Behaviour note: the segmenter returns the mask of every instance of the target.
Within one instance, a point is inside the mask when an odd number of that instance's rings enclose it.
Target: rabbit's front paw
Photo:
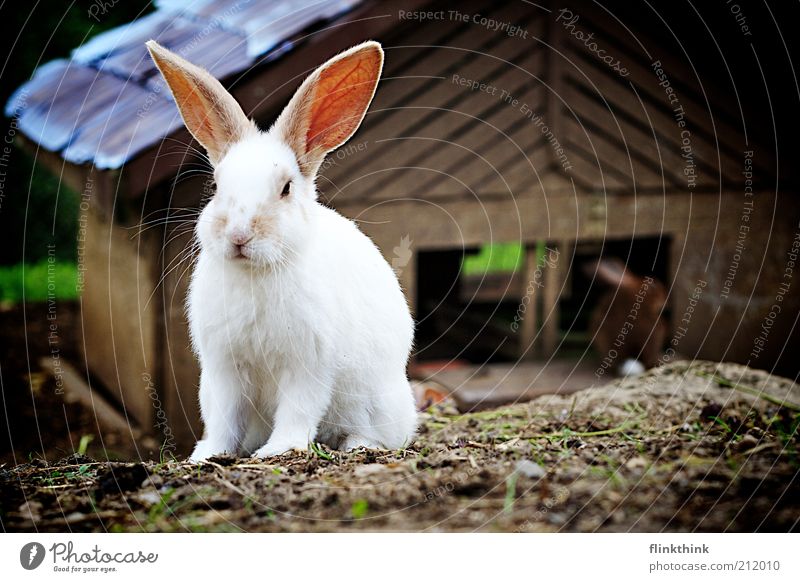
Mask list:
[[[285,441],[269,441],[255,452],[252,456],[256,458],[266,458],[283,454],[291,450],[300,451],[305,451],[307,448],[307,443],[296,443]]]
[[[197,443],[193,451],[188,460],[191,462],[200,462],[216,455],[217,455],[232,451],[226,451],[225,447],[221,447],[210,441],[208,439],[204,439],[197,442]]]

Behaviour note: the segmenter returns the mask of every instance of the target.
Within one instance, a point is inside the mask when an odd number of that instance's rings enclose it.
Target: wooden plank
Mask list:
[[[39,360],[40,367],[53,376],[58,376],[61,380],[65,393],[65,400],[69,403],[78,403],[92,413],[99,431],[109,431],[118,434],[123,440],[127,434],[134,440],[141,438],[142,431],[128,420],[100,394],[91,388],[87,379],[63,358],[59,360],[58,370],[55,369],[54,360],[48,356]]]
[[[514,140],[515,136],[497,143],[496,136],[483,127],[475,129],[474,135],[485,134],[483,143],[473,152],[465,140],[464,144],[435,143],[440,153],[418,162],[418,169],[402,170],[406,166],[399,160],[398,169],[387,168],[393,179],[387,183],[368,176],[363,182],[362,188],[371,192],[370,201],[422,196],[432,201],[444,196],[455,195],[480,198],[484,192],[503,193],[511,197],[524,193],[523,187],[536,179],[536,168],[546,167],[551,161],[548,146],[536,132],[530,132],[524,139]],[[411,139],[407,141],[426,146],[428,141]],[[383,172],[378,178],[385,176],[388,172]]]
[[[414,239],[414,250],[476,247],[488,240],[518,240],[529,242],[544,239],[552,240],[609,237],[625,237],[666,234],[686,231],[692,221],[715,220],[725,200],[739,200],[739,194],[689,194],[678,192],[655,196],[599,196],[549,188],[545,197],[541,190],[535,189],[513,200],[504,195],[492,196],[488,193],[479,201],[460,198],[437,200],[435,207],[423,202],[412,200],[392,201],[366,209],[360,204],[338,206],[337,211],[361,221],[360,227],[382,247],[390,250],[404,234]]]
[[[194,256],[191,246],[193,231],[188,226],[177,223],[165,229],[160,245],[162,249],[160,268],[162,281],[158,291],[162,316],[159,321],[161,346],[160,379],[164,394],[163,399],[169,424],[174,435],[179,453],[189,453],[194,444],[202,435],[203,429],[200,416],[198,392],[200,368],[191,348],[185,304]],[[185,180],[177,185],[171,193],[171,206],[175,208],[193,208],[197,206],[198,193],[203,192],[204,175]]]
[[[538,267],[536,244],[530,244],[525,246],[524,267],[520,303],[518,307],[518,313],[522,316],[519,332],[519,354],[521,359],[532,360],[537,356],[534,343],[538,333],[538,319],[537,314],[540,296],[538,284],[541,283],[541,272]]]
[[[686,59],[690,57],[677,50],[681,46],[673,43],[672,47],[657,45],[651,37],[644,44],[650,56],[642,50],[642,46],[632,38],[631,34],[610,17],[606,11],[596,4],[589,4],[581,8],[581,15],[592,29],[603,32],[610,43],[619,47],[619,54],[625,54],[625,64],[634,59],[650,64],[653,60],[660,60],[674,80],[681,92],[703,109],[707,109],[704,92],[708,98],[708,105],[720,112],[714,115],[717,126],[727,125],[730,130],[738,133],[737,120],[741,119],[740,112],[723,88],[711,83],[704,83],[701,91],[698,82],[702,83]],[[684,88],[689,89],[688,93]]]
[[[85,212],[85,245],[82,256],[85,276],[81,305],[84,356],[90,370],[142,426],[151,426],[155,412],[148,391],[149,379],[157,379],[156,328],[158,301],[154,296],[157,269],[155,265],[159,252],[149,231],[133,239],[132,232],[101,217],[93,205]]]
[[[454,132],[445,136],[445,141],[409,138],[387,142],[388,148],[399,147],[405,143],[417,150],[412,160],[392,155],[390,160],[383,161],[385,171],[358,179],[352,183],[333,182],[325,189],[335,195],[327,194],[326,199],[336,205],[352,203],[363,195],[378,200],[421,195],[432,200],[439,196],[453,194],[470,195],[466,190],[471,188],[478,197],[484,191],[500,191],[523,192],[522,188],[536,180],[536,169],[548,166],[552,162],[546,148],[551,147],[533,123],[518,112],[500,104],[507,124],[502,126],[498,117],[489,117],[486,123],[473,123],[466,133],[458,135]],[[533,94],[534,98],[542,94],[540,89]],[[405,170],[401,168],[421,168],[416,170]],[[351,163],[357,165],[358,159]]]
[[[680,154],[674,147],[664,147],[662,138],[650,128],[646,129],[637,124],[629,123],[627,119],[621,116],[621,112],[610,102],[605,105],[585,94],[581,91],[571,91],[569,103],[575,113],[590,120],[599,126],[611,136],[627,143],[630,150],[644,157],[662,171],[668,188],[682,186],[685,182],[681,169],[683,164]],[[639,116],[646,122],[644,111]]]
[[[649,140],[641,138],[641,134],[635,134],[636,140],[630,139],[629,124],[620,123],[618,119],[608,107],[604,108],[600,107],[591,99],[587,98],[578,81],[565,71],[560,75],[561,89],[566,101],[555,103],[556,116],[560,121],[560,130],[564,140],[578,145],[584,150],[596,155],[599,160],[598,171],[601,165],[606,168],[613,168],[623,174],[632,187],[635,185],[637,189],[657,189],[662,188],[664,180],[661,169],[663,165],[655,151],[644,149]],[[580,179],[584,182],[598,182],[598,176],[582,175]],[[575,75],[574,69],[565,66],[563,61],[558,61],[559,67]],[[606,85],[616,84],[612,82]]]
[[[604,163],[599,157],[596,144],[594,152],[590,149],[584,149],[584,144],[579,144],[575,142],[567,135],[563,145],[569,157],[573,169],[569,174],[586,189],[595,192],[603,193],[610,192],[620,192],[626,194],[630,194],[634,192],[632,179],[617,168],[615,164]]]
[[[637,144],[627,143],[616,139],[602,128],[596,125],[594,119],[569,116],[562,119],[565,133],[569,135],[570,144],[578,145],[584,150],[596,153],[599,163],[596,168],[598,172],[604,169],[613,168],[618,172],[624,175],[631,185],[636,185],[637,189],[661,189],[663,182],[661,174],[648,161],[644,164],[638,155]],[[582,180],[598,181],[598,176],[584,175]]]
[[[528,40],[500,34],[488,28],[470,23],[465,27],[460,21],[438,22],[434,26],[426,25],[417,27],[420,35],[427,36],[424,30],[450,31],[447,42],[431,46],[428,42],[420,41],[415,35],[393,34],[386,44],[388,54],[385,78],[456,74],[467,78],[486,81],[484,68],[502,64],[506,69],[517,70],[498,59],[518,55],[512,63],[525,68],[523,64],[528,58],[537,59],[540,51],[531,51],[529,43],[543,34],[543,21],[530,6],[521,5],[517,2],[507,2],[489,7],[480,2],[472,2],[472,13],[485,15],[497,21],[512,22],[530,32]],[[417,97],[426,97],[414,88],[403,83],[392,91],[376,96],[376,106],[395,106]]]
[[[542,188],[548,176],[555,172],[562,171],[560,165],[555,169],[551,160],[552,152],[551,147],[547,142],[539,141],[531,144],[519,144],[522,151],[496,163],[494,169],[488,169],[483,176],[474,180],[473,189],[481,195],[486,192],[493,193],[505,191],[509,188],[514,197],[522,196],[533,189]],[[504,183],[499,182],[498,173],[502,176]],[[514,140],[514,133],[509,136]]]
[[[432,372],[426,380],[436,382],[452,395],[460,412],[478,411],[517,402],[525,402],[542,395],[551,394],[567,394],[607,383],[611,378],[596,379],[594,372],[596,366],[590,361],[553,360],[546,362],[528,362],[509,364],[497,364],[444,369]]]
[[[580,72],[571,72],[577,81],[587,86],[590,91],[595,92],[599,89],[602,94],[623,91],[630,97],[623,103],[629,106],[632,113],[642,109],[628,83],[635,84],[640,97],[653,105],[648,111],[651,120],[661,133],[678,147],[680,146],[681,132],[672,112],[674,105],[670,105],[663,88],[658,85],[658,80],[654,73],[632,61],[626,63],[631,72],[630,76],[623,79],[608,70],[592,56],[578,46],[573,52],[580,67]],[[705,164],[714,168],[722,166],[724,174],[738,170],[742,162],[732,153],[732,149],[743,150],[745,146],[742,134],[717,127],[717,133],[712,132],[709,112],[697,105],[689,98],[679,95],[680,105],[684,108],[686,127],[691,133],[691,144],[695,156],[703,160]],[[669,71],[670,79],[676,78],[675,72]],[[587,77],[593,81],[594,87],[587,82]]]
[[[567,267],[561,255],[563,248],[560,242],[551,241],[548,245],[547,262],[542,270],[543,286],[541,294],[542,302],[542,325],[540,354],[546,358],[550,358],[555,354],[558,347],[560,323],[560,314],[559,295],[566,278],[564,272]],[[558,254],[549,251],[553,248]]]
[[[458,69],[458,76],[487,83],[497,88],[497,95],[471,90],[453,83],[451,77],[433,81],[430,90],[382,110],[377,103],[369,115],[370,122],[359,131],[356,139],[368,145],[370,155],[338,164],[325,176],[338,183],[349,183],[362,176],[381,171],[389,167],[418,165],[432,155],[443,151],[442,142],[456,141],[470,148],[476,146],[461,135],[469,128],[483,132],[491,131],[491,125],[506,124],[505,120],[516,119],[519,124],[527,121],[519,110],[508,105],[501,98],[501,91],[506,90],[523,102],[533,104],[537,103],[536,85],[523,73],[491,58],[478,58],[471,55],[472,61]],[[407,136],[427,137],[442,140],[438,143],[395,140]],[[535,52],[536,57],[524,64],[536,69],[541,63],[541,57]],[[431,75],[444,75],[442,69],[438,67],[427,71]],[[374,190],[379,193],[383,188],[377,185]],[[436,63],[439,59],[428,61]]]

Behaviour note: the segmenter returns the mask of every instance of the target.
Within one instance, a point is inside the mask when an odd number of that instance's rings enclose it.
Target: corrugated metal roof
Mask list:
[[[317,22],[329,20],[350,10],[363,0],[158,0],[156,11],[133,22],[98,35],[73,51],[70,60],[53,61],[38,68],[32,79],[17,89],[6,105],[5,115],[17,117],[20,131],[48,150],[60,152],[66,161],[78,164],[91,162],[100,169],[118,168],[142,151],[157,143],[181,126],[181,118],[143,44],[152,38],[185,58],[207,69],[218,78],[224,78],[247,69],[268,53],[275,59],[293,47],[288,39]]]

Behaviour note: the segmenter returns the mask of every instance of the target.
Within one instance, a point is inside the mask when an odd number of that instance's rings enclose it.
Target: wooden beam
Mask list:
[[[537,356],[533,345],[537,334],[537,308],[540,294],[537,286],[540,282],[540,273],[538,269],[537,248],[536,244],[529,244],[525,246],[524,265],[524,275],[522,283],[521,297],[518,312],[521,317],[519,332],[519,354],[521,359],[532,360]]]
[[[564,245],[559,241],[552,241],[547,244],[548,248],[545,253],[545,264],[542,270],[543,283],[542,294],[542,325],[540,354],[547,358],[553,357],[557,349],[560,324],[560,313],[559,296],[565,277],[564,273],[566,269],[564,253]]]
[[[111,431],[123,435],[130,435],[134,440],[142,436],[141,431],[137,428],[126,418],[110,404],[97,392],[93,390],[87,381],[74,367],[63,359],[60,360],[57,369],[52,358],[44,357],[39,360],[40,367],[52,376],[60,379],[64,389],[65,400],[69,403],[77,402],[92,413],[99,429]]]
[[[480,246],[487,241],[519,241],[530,243],[540,240],[550,240],[636,237],[685,232],[690,226],[704,220],[716,221],[721,213],[741,196],[737,193],[688,194],[677,192],[665,195],[611,196],[576,194],[571,191],[547,189],[547,195],[537,188],[528,195],[514,199],[507,195],[493,196],[485,195],[481,199],[455,198],[437,199],[435,205],[408,199],[393,201],[367,208],[355,201],[335,206],[339,212],[358,221],[362,230],[367,234],[388,254],[403,236],[411,236],[416,251]]]

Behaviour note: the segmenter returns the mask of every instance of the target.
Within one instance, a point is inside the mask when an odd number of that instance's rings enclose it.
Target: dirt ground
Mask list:
[[[407,450],[335,452],[319,447],[264,461],[220,457],[198,465],[181,462],[109,463],[75,455],[51,463],[38,459],[19,466],[0,466],[0,522],[5,531],[524,531],[797,531],[800,512],[798,437],[800,387],[792,382],[738,365],[677,362],[635,379],[627,379],[567,396],[542,396],[531,402],[472,414],[459,414],[446,402],[425,413],[418,440]]]

